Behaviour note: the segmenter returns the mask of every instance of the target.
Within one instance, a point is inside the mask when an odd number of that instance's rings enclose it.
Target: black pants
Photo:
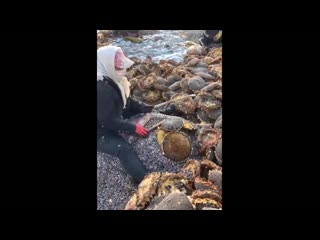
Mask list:
[[[102,138],[98,139],[97,144],[98,150],[105,153],[115,156],[119,158],[122,165],[126,171],[133,179],[136,183],[140,183],[144,177],[147,173],[145,166],[141,162],[138,157],[137,153],[136,153],[131,145],[125,141],[122,137],[115,133],[111,133],[107,135],[106,134],[102,140]]]

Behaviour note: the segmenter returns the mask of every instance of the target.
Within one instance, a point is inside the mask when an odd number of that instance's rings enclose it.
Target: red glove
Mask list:
[[[141,125],[140,124],[136,124],[136,128],[135,131],[139,136],[143,136],[144,137],[148,135],[148,130]]]

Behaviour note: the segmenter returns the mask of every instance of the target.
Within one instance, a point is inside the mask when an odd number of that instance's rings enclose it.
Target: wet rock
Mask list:
[[[221,210],[217,208],[207,207],[203,207],[202,210]]]
[[[215,150],[215,154],[217,161],[219,165],[222,165],[222,138],[221,140],[217,145]]]
[[[200,39],[205,31],[206,30],[182,30],[180,34],[179,35],[184,39],[187,41],[191,41],[198,44]]]
[[[206,54],[206,52],[204,48],[199,45],[192,45],[194,46],[190,46],[187,50],[187,54],[194,55],[199,55]]]
[[[195,74],[199,72],[208,73],[208,68],[202,67],[196,67],[198,68],[193,68],[192,71],[193,74]]]
[[[197,199],[210,199],[214,200],[219,203],[221,204],[222,202],[222,197],[220,193],[221,192],[217,192],[208,190],[196,190],[192,192],[191,198],[195,201]],[[198,200],[198,202],[201,202],[201,200]]]
[[[186,47],[195,46],[196,45],[200,45],[196,43],[191,41],[186,41],[184,44]]]
[[[136,43],[141,43],[144,41],[142,39],[135,37],[128,36],[123,38],[123,39],[127,41],[130,41]]]
[[[166,197],[164,194],[163,196],[159,196],[153,199],[149,205],[145,210],[154,210],[154,208],[158,206],[161,201]]]
[[[222,172],[220,171],[214,170],[213,170],[209,171],[209,173],[208,180],[210,181],[222,190]]]
[[[190,201],[184,193],[177,193],[173,192],[175,193],[171,193],[162,200],[154,209],[155,210],[194,210],[194,209],[191,202]]]
[[[200,62],[200,59],[196,58],[193,58],[193,59],[189,61],[186,65],[188,67],[192,67],[196,65]]]
[[[222,113],[217,119],[214,124],[214,128],[222,128]]]
[[[139,30],[140,34],[145,35],[157,34],[159,31],[160,30]]]
[[[114,36],[123,37],[130,36],[134,37],[138,37],[139,35],[139,30],[112,30],[112,32]]]
[[[176,82],[181,80],[181,77],[171,75],[167,77],[167,86],[169,86],[175,83],[176,83]]]
[[[195,76],[197,77],[192,77],[192,78],[188,80],[188,87],[193,91],[195,91],[200,90],[206,86],[206,82],[199,76]]]
[[[196,75],[197,75],[206,80],[206,81],[209,80],[215,80],[215,78],[211,75],[207,73],[201,72],[197,72]]]
[[[203,67],[206,68],[208,65],[203,61],[199,61],[199,63],[195,66],[199,67]]]
[[[212,183],[213,182],[207,181],[198,177],[196,177],[194,183],[195,189],[198,190],[206,190],[215,192],[220,194],[221,190],[217,188],[217,186]]]

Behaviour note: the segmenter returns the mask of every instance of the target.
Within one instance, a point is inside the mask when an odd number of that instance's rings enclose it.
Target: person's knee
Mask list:
[[[99,139],[97,142],[97,149],[102,152],[113,155],[119,157],[120,153],[129,151],[131,147],[124,139],[112,138],[104,137],[103,139]]]

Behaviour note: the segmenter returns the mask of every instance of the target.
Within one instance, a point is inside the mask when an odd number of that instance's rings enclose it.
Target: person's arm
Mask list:
[[[130,134],[137,134],[140,136],[144,137],[148,135],[148,130],[143,127],[142,125],[138,124],[134,124],[122,119],[116,119],[113,119],[106,124],[104,125],[103,129],[108,130],[112,130],[129,133]]]
[[[117,119],[111,119],[113,120],[109,121],[107,125],[103,127],[106,128],[108,130],[116,130],[122,132],[126,132],[132,134],[136,133],[136,125],[125,120],[116,118]]]
[[[153,106],[145,104],[146,103],[141,102],[136,100],[131,97],[130,96],[127,100],[126,112],[127,111],[135,113],[147,113],[152,111],[153,107]]]
[[[140,136],[146,136],[148,133],[148,131],[138,124],[134,124],[127,121],[121,118],[121,116],[118,111],[123,106],[119,106],[115,101],[112,92],[108,91],[108,88],[99,81],[97,88],[97,118],[99,126],[98,126],[103,132],[112,130],[113,131],[117,131],[126,132],[132,134],[136,133]]]

